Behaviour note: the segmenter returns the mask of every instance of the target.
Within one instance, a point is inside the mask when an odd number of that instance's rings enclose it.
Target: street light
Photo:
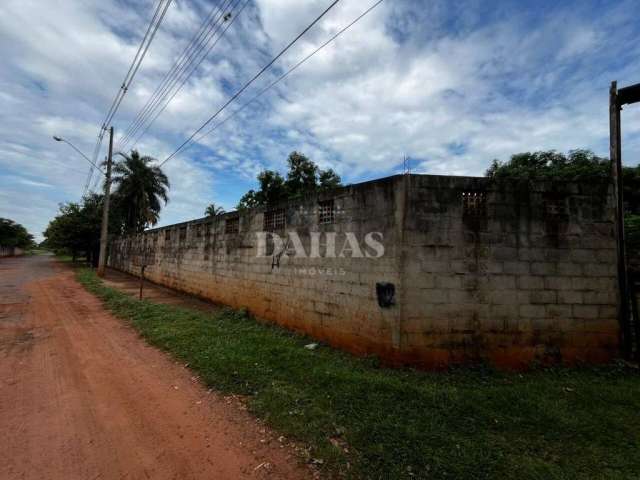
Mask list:
[[[59,136],[55,135],[54,134],[53,139],[58,142],[63,142],[69,145],[94,167],[101,173],[106,176],[105,172],[92,161],[81,151],[70,142],[67,140]]]
[[[107,160],[107,169],[106,173],[101,169],[82,152],[70,142],[58,136],[52,136],[55,141],[67,143],[70,146],[83,157],[93,166],[105,176],[104,196],[100,240],[99,256],[97,274],[102,277],[104,276],[106,264],[106,247],[108,235],[108,224],[110,196],[112,157],[113,157],[113,142],[114,130],[112,125],[109,130],[110,135],[109,140],[109,148]]]

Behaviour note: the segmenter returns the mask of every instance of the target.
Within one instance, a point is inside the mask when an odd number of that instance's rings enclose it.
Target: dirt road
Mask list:
[[[309,471],[298,465],[289,448],[283,448],[275,438],[244,411],[239,403],[206,391],[187,370],[141,340],[132,329],[105,311],[99,302],[76,282],[71,270],[46,256],[0,260],[0,479],[177,479],[308,478]]]

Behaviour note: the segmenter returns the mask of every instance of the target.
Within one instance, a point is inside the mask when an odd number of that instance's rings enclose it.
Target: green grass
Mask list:
[[[60,262],[67,264],[72,267],[77,268],[87,267],[88,263],[85,257],[78,256],[74,262],[72,256],[64,253],[54,253],[55,259]]]
[[[359,359],[323,346],[313,351],[302,348],[310,340],[276,327],[260,324],[241,312],[229,310],[214,314],[139,301],[104,285],[91,270],[79,269],[78,280],[91,292],[98,296],[113,313],[129,322],[150,342],[188,364],[207,385],[221,392],[246,395],[249,410],[283,434],[309,445],[311,458],[322,460],[322,469],[351,478],[508,479],[630,479],[640,476],[640,377],[637,371],[619,366],[594,369],[563,369],[541,370],[524,374],[494,372],[487,369],[464,369],[433,373],[381,368],[374,359]]]

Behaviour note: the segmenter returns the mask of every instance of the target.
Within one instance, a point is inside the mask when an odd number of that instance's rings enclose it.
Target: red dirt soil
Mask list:
[[[298,462],[293,451],[275,440],[275,436],[244,410],[241,402],[207,391],[189,371],[140,339],[134,330],[107,312],[99,301],[77,283],[71,270],[47,256],[0,259],[0,432],[0,479],[235,479],[254,478],[299,479],[312,477],[312,472]]]

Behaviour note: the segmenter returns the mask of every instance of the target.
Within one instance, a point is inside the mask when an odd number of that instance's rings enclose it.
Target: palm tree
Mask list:
[[[224,208],[215,205],[215,203],[210,203],[206,208],[204,214],[208,217],[216,216],[225,213],[225,212]]]
[[[169,180],[159,167],[150,164],[156,161],[152,156],[142,156],[134,149],[129,155],[118,153],[124,158],[113,165],[112,181],[116,188],[114,195],[116,207],[121,212],[124,232],[142,232],[146,227],[158,223],[163,200],[165,205],[168,201],[167,191],[169,187]]]

